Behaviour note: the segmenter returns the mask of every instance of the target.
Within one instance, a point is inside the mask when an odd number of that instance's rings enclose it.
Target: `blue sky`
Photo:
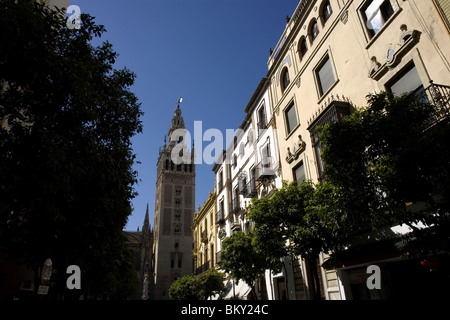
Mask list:
[[[267,73],[268,50],[276,46],[286,25],[285,17],[293,14],[299,0],[156,0],[131,0],[127,1],[105,0],[71,0],[69,5],[78,5],[83,13],[88,13],[95,18],[96,23],[105,25],[107,32],[102,35],[101,41],[108,40],[119,55],[115,69],[126,67],[137,74],[135,84],[131,89],[139,99],[143,113],[143,133],[133,137],[133,150],[141,164],[135,165],[140,182],[134,187],[139,194],[132,202],[134,210],[127,223],[125,230],[135,230],[142,227],[147,204],[149,205],[150,223],[153,228],[156,164],[160,148],[168,131],[179,97],[183,97],[181,108],[186,127],[193,136],[194,121],[202,121],[203,132],[210,128],[217,128],[225,134],[225,129],[236,129],[245,117],[244,110],[259,82]],[[196,166],[196,207],[204,201],[214,186],[214,176],[211,165],[203,164]],[[204,148],[210,142],[203,142]]]

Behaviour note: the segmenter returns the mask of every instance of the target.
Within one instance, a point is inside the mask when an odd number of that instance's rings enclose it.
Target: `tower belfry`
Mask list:
[[[174,113],[168,133],[168,144],[165,143],[158,156],[155,201],[154,230],[154,298],[158,300],[169,299],[168,292],[173,281],[182,276],[192,274],[192,245],[193,241],[191,228],[193,217],[195,201],[195,175],[194,150],[188,151],[184,139],[185,126],[180,107],[181,97]]]

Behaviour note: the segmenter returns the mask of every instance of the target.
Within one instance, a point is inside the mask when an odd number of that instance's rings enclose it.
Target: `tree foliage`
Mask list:
[[[449,183],[448,166],[450,162],[449,122],[445,120],[430,127],[431,121],[438,112],[435,106],[413,93],[397,97],[383,91],[382,93],[368,96],[368,107],[360,109],[342,121],[324,126],[320,133],[323,149],[322,157],[326,165],[325,176],[329,186],[333,189],[332,197],[328,197],[327,204],[333,203],[331,213],[339,219],[339,223],[343,226],[336,235],[349,241],[356,233],[404,223],[413,226],[414,222],[436,223],[436,215],[445,220],[449,210]],[[428,214],[416,210],[418,203],[426,206]]]
[[[297,255],[301,254],[314,256],[323,250],[324,227],[315,212],[307,209],[313,200],[315,190],[313,185],[308,182],[299,185],[295,182],[288,183],[284,182],[282,188],[276,191],[271,198],[253,199],[250,209],[249,217],[255,224],[254,230],[255,238],[254,242],[257,251],[263,254],[271,264],[271,269],[275,271],[279,271],[281,267],[281,259],[286,256],[291,255]]]
[[[245,233],[241,231],[236,231],[229,237],[224,240],[222,244],[222,248],[220,257],[221,261],[221,268],[233,278],[237,280],[242,280],[252,288],[254,288],[255,282],[264,274],[265,270],[269,267],[266,258],[256,250],[253,239],[254,236],[252,232]]]
[[[123,282],[133,283],[132,279],[124,279],[124,269],[130,269],[130,258],[121,232],[131,212],[130,200],[135,196],[133,185],[137,179],[137,173],[131,169],[136,158],[131,149],[131,137],[142,131],[140,103],[129,89],[134,83],[135,74],[127,69],[115,70],[114,66],[117,56],[110,43],[105,42],[97,47],[91,46],[91,40],[105,32],[105,27],[94,24],[94,18],[83,14],[81,29],[68,29],[62,12],[35,3],[0,0],[0,111],[3,124],[0,129],[0,241],[10,254],[37,271],[47,257],[51,257],[60,277],[65,276],[65,268],[72,264],[80,265],[85,293],[92,296],[115,296],[123,287]]]
[[[224,283],[224,274],[213,268],[199,275],[187,275],[174,281],[169,290],[169,297],[173,300],[206,300],[210,297],[216,295],[222,296],[226,290]]]

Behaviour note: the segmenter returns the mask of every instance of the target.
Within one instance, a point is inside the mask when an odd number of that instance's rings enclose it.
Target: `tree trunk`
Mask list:
[[[308,267],[308,271],[309,275],[308,280],[309,286],[311,290],[310,291],[313,300],[320,300],[321,298],[321,289],[319,276],[317,272],[317,268],[316,257],[312,257],[308,255],[306,258]]]

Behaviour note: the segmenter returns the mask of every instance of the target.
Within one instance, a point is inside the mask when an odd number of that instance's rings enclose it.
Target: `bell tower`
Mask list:
[[[192,274],[192,247],[193,239],[191,227],[193,219],[195,200],[195,176],[194,149],[189,150],[184,138],[186,133],[184,121],[180,107],[181,97],[174,113],[168,135],[169,141],[164,140],[164,145],[159,154],[157,165],[157,173],[155,199],[154,230],[154,243],[153,247],[154,253],[154,299],[159,300],[169,299],[168,291],[173,281],[182,276]]]

